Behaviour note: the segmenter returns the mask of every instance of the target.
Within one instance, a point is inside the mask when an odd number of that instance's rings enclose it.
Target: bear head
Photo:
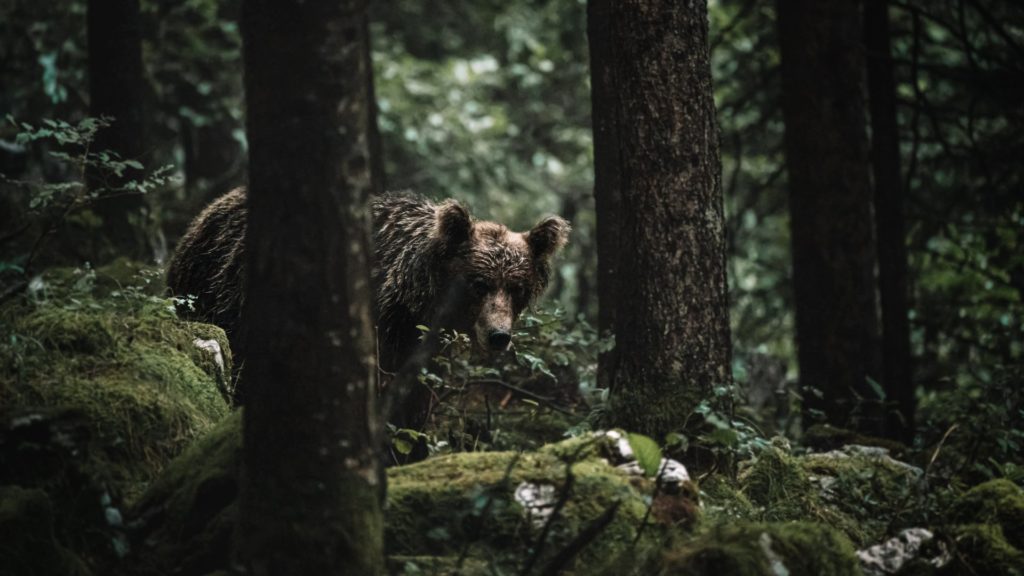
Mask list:
[[[567,243],[571,227],[565,219],[557,216],[546,217],[527,232],[515,232],[498,223],[474,220],[463,206],[454,200],[448,200],[437,207],[437,219],[434,238],[445,262],[435,292],[448,299],[449,309],[454,310],[449,327],[469,335],[478,348],[502,352],[510,347],[513,324],[526,307],[543,292],[549,281],[552,257]]]

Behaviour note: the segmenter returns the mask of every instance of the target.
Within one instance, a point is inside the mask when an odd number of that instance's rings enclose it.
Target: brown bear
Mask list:
[[[417,347],[420,336],[419,325],[452,329],[468,334],[479,350],[506,350],[511,342],[513,323],[523,310],[543,292],[549,280],[552,256],[567,242],[570,224],[556,215],[543,219],[529,232],[515,233],[499,223],[474,220],[463,206],[451,199],[437,204],[416,195],[390,193],[372,200],[375,255],[373,275],[381,369],[396,373]],[[167,283],[173,294],[187,299],[179,308],[185,316],[220,325],[227,333],[239,360],[244,360],[244,350],[237,334],[244,293],[244,242],[246,223],[245,189],[236,189],[212,203],[196,218],[180,242],[169,265]]]

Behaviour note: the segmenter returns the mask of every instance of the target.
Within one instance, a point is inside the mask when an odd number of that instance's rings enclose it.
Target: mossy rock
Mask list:
[[[600,460],[588,459],[570,464],[549,453],[527,453],[492,452],[451,455],[389,470],[386,541],[391,552],[406,555],[458,555],[462,546],[473,545],[486,556],[500,556],[503,551],[520,560],[524,551],[535,545],[543,529],[543,513],[531,517],[513,495],[524,486],[550,487],[550,507],[569,489],[569,495],[562,510],[552,524],[546,548],[555,553],[613,506],[619,507],[614,517],[595,540],[584,548],[578,560],[578,566],[598,566],[612,559],[632,542],[647,510],[641,490],[634,486],[629,477]]]
[[[949,522],[960,524],[974,524],[997,525],[1001,527],[1008,543],[1019,550],[1024,550],[1024,489],[1007,479],[995,479],[973,487],[953,503],[948,515]]]
[[[862,546],[876,543],[885,537],[889,528],[911,525],[923,501],[922,470],[889,457],[886,448],[847,446],[842,450],[796,456],[778,446],[772,445],[764,449],[755,460],[740,472],[739,485],[742,493],[757,509],[754,519],[765,521],[816,521],[832,526],[844,532],[855,544]]]
[[[588,529],[592,529],[609,509],[616,509],[609,522],[574,555],[565,567],[569,573],[590,574],[622,557],[634,561],[636,553],[631,547],[647,511],[646,497],[654,491],[653,481],[627,475],[599,458],[585,455],[575,462],[558,456],[564,452],[579,455],[601,440],[588,443],[570,439],[571,448],[557,445],[534,453],[493,452],[452,454],[388,470],[388,491],[385,512],[387,548],[394,568],[404,570],[406,560],[418,567],[454,566],[465,551],[464,569],[489,565],[519,567],[537,546],[544,527],[539,508],[529,514],[515,492],[528,484],[547,495],[551,506],[568,486],[569,497],[550,528],[536,567],[542,569]],[[127,574],[155,574],[170,562],[185,568],[182,573],[199,575],[227,567],[229,545],[235,517],[241,444],[241,417],[236,415],[223,421],[218,427],[171,463],[131,513],[140,520]],[[636,549],[651,549],[651,544],[670,531],[652,514]]]
[[[799,461],[818,491],[821,501],[853,520],[853,530],[847,532],[858,545],[872,544],[884,538],[891,527],[908,527],[923,521],[919,516],[925,500],[924,487],[922,483],[923,473],[921,469],[890,457],[887,448],[869,446],[847,445],[842,449],[824,453],[813,453],[800,456]]]
[[[169,561],[178,567],[179,573],[198,576],[221,569],[229,569],[231,541],[235,525],[242,447],[242,419],[240,409],[224,420],[167,466],[164,472],[149,488],[131,511],[131,517],[136,518],[137,529],[134,534],[133,553],[121,568],[121,574],[141,575],[163,574]]]
[[[1001,526],[997,524],[969,524],[954,527],[948,531],[953,544],[953,559],[936,573],[943,575],[974,574],[985,575],[1016,576],[1024,575],[1024,553],[1009,543]]]
[[[820,493],[800,459],[778,446],[772,445],[763,449],[754,462],[740,472],[739,481],[741,492],[756,508],[755,519],[768,522],[787,521],[810,521],[819,522],[840,529],[858,543],[865,539],[854,522],[837,509],[823,502]]]
[[[107,305],[106,300],[50,300],[6,313],[5,324],[9,325],[13,343],[3,349],[0,376],[0,412],[14,413],[41,410],[75,410],[91,423],[96,448],[88,468],[117,496],[134,498],[163,465],[230,411],[224,394],[230,359],[225,333],[213,326],[177,321],[169,310],[143,302],[135,313]],[[198,347],[196,342],[213,341],[222,352],[219,363],[209,351]]]
[[[0,576],[84,576],[90,574],[85,564],[56,540],[54,530],[54,509],[46,493],[38,489],[27,489],[15,486],[1,486],[0,491],[0,560]]]
[[[681,574],[697,576],[777,576],[781,574],[796,576],[828,575],[833,576],[856,576],[861,574],[852,544],[843,533],[825,525],[806,522],[788,522],[784,523],[744,523],[719,525],[678,549],[668,554],[660,573],[666,576]]]

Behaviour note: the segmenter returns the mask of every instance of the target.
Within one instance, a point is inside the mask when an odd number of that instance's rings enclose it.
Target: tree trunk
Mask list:
[[[114,151],[123,159],[139,160],[145,151],[144,128],[144,91],[139,0],[89,0],[87,10],[88,65],[91,115],[113,117],[113,123],[110,127],[100,130],[91,146],[91,152]],[[151,256],[145,231],[147,215],[145,199],[140,193],[125,193],[115,190],[137,175],[127,174],[122,179],[101,170],[88,170],[87,175],[89,189],[101,195],[92,207],[103,222],[104,239],[107,243],[92,256],[102,261],[117,255],[125,255],[137,259],[147,259]]]
[[[908,278],[908,262],[905,227],[904,195],[902,182],[896,104],[896,92],[891,55],[888,0],[865,0],[865,43],[867,51],[867,73],[872,135],[872,160],[875,190],[874,199],[879,268],[879,288],[882,317],[883,383],[888,401],[894,403],[896,410],[886,410],[886,433],[905,441],[912,440],[916,400],[911,368]]]
[[[878,347],[871,203],[865,111],[861,80],[865,68],[858,1],[779,0],[779,11],[786,163],[789,177],[791,228],[798,356],[805,423],[824,417],[831,423],[878,433],[880,425],[877,397],[867,379],[880,380],[880,351]]]
[[[594,191],[597,234],[598,290],[598,329],[602,335],[614,329],[617,290],[615,284],[618,256],[619,205],[621,201],[617,117],[617,97],[612,74],[613,44],[611,38],[610,20],[611,0],[589,0],[587,8],[594,157]],[[606,354],[602,356],[602,374],[611,375],[611,355]],[[608,386],[606,378],[602,385]]]
[[[370,257],[368,200],[373,187],[369,136],[373,122],[365,3],[354,0],[323,2],[248,0],[242,9],[250,180],[246,243],[248,275],[241,330],[246,340],[246,363],[243,374],[249,394],[245,409],[244,474],[240,514],[240,562],[250,574],[383,574],[381,498],[384,484],[378,454],[380,427],[375,401],[375,375],[369,268]]]
[[[598,163],[617,162],[621,200],[617,209],[620,228],[599,228],[599,236],[617,235],[621,257],[614,273],[620,280],[615,291],[614,328],[616,344],[611,375],[613,423],[627,429],[656,436],[682,428],[698,403],[711,395],[712,387],[730,383],[730,342],[725,264],[725,237],[718,138],[710,70],[706,3],[668,0],[630,0],[608,4],[608,41],[614,49],[609,62],[611,106],[595,108],[595,126],[616,125],[618,155]],[[601,117],[610,111],[615,120]],[[591,5],[592,16],[601,7]],[[592,33],[592,45],[599,39]]]
[[[587,27],[589,48],[594,159],[594,185],[597,255],[598,332],[603,336],[615,330],[615,312],[617,304],[616,272],[618,267],[619,249],[618,234],[620,223],[618,218],[621,199],[617,117],[617,96],[612,73],[613,47],[610,24],[611,0],[589,0],[587,10]],[[598,386],[609,389],[614,366],[614,351],[601,354],[599,358]]]

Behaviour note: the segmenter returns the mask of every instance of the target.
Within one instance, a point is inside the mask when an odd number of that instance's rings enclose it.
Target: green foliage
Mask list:
[[[433,425],[425,431],[392,430],[394,449],[400,453],[411,449],[413,444],[425,439],[432,452],[521,448],[534,448],[545,442],[556,440],[570,431],[579,435],[590,429],[599,416],[598,410],[576,416],[574,409],[584,408],[587,401],[602,395],[595,388],[597,355],[608,346],[583,319],[569,325],[563,310],[532,310],[522,318],[515,332],[513,349],[507,354],[489,356],[474,350],[467,334],[442,333],[442,347],[429,370],[425,368],[419,379],[439,401],[433,412]],[[518,399],[509,404],[511,397]]]
[[[927,391],[919,399],[919,420],[923,445],[935,454],[931,474],[954,479],[958,482],[972,484],[994,478],[1005,477],[1018,482],[1024,482],[1024,467],[1020,466],[1024,458],[1024,369],[1018,366],[992,368],[980,367],[973,374],[947,383],[948,389]]]
[[[40,261],[61,261],[60,250],[69,251],[69,246],[47,246],[47,241],[60,230],[64,243],[73,243],[75,252],[95,257],[102,253],[102,219],[91,208],[99,200],[127,195],[143,195],[166,186],[175,179],[170,165],[147,172],[138,160],[122,158],[110,150],[93,150],[92,145],[98,132],[110,127],[115,120],[107,117],[86,117],[73,124],[63,120],[44,119],[38,124],[17,121],[8,114],[7,124],[18,130],[15,139],[17,145],[44,151],[54,170],[64,176],[55,180],[44,178],[25,180],[11,179],[0,173],[0,190],[10,194],[9,207],[17,216],[19,229],[5,236],[1,244],[0,265],[25,275],[34,273],[33,267]],[[97,185],[86,186],[87,173]],[[139,231],[144,231],[148,225],[144,222],[138,222]]]

